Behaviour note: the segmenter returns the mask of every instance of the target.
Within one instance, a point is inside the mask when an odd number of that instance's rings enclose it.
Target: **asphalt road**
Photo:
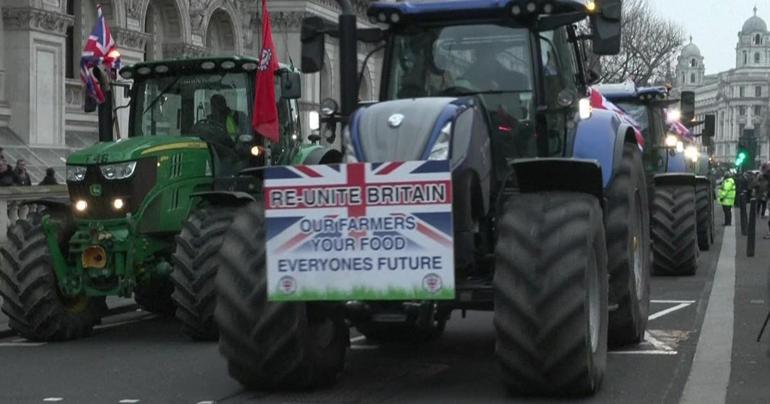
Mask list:
[[[191,342],[179,332],[179,326],[175,321],[138,311],[109,316],[90,338],[58,344],[32,344],[15,337],[0,338],[0,403],[29,403],[52,402],[81,403],[237,403],[241,402],[320,403],[408,402],[412,403],[547,402],[551,400],[527,400],[510,397],[499,382],[494,357],[494,333],[491,313],[469,312],[465,320],[456,312],[443,337],[430,345],[372,345],[354,332],[346,370],[340,382],[331,390],[296,393],[265,393],[245,391],[227,375],[226,365],[218,353],[216,344]],[[607,374],[601,391],[592,397],[574,401],[592,403],[679,403],[688,381],[710,295],[721,247],[722,231],[719,227],[717,244],[699,257],[700,269],[693,278],[653,278],[651,316],[648,341],[638,346],[613,351],[608,355]],[[728,250],[725,262],[735,264],[734,344],[727,351],[732,362],[713,364],[729,374],[728,403],[766,403],[770,394],[770,360],[766,355],[767,343],[757,344],[754,340],[768,309],[765,302],[770,240],[757,240],[757,258],[744,258],[745,245],[742,237],[737,235],[736,252]],[[700,347],[700,354],[711,352],[711,347]],[[715,402],[725,401],[717,396]]]

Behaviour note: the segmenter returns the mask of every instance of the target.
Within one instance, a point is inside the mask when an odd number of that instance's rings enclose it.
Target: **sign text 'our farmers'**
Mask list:
[[[351,164],[268,168],[265,178],[265,195],[269,296],[271,300],[321,300],[450,299],[454,297],[454,275],[451,203],[451,176],[447,161],[424,161],[420,162],[363,163]]]

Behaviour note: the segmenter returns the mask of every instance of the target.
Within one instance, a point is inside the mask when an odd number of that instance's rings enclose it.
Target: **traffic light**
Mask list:
[[[750,169],[750,167],[747,167],[752,160],[750,151],[747,143],[748,143],[745,139],[741,139],[738,145],[735,163],[736,168],[743,168]]]

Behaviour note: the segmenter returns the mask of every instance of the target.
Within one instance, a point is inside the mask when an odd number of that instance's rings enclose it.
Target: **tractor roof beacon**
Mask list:
[[[505,385],[517,394],[558,395],[591,394],[599,388],[606,365],[607,336],[620,344],[642,340],[649,305],[647,199],[641,156],[633,129],[610,111],[591,110],[587,98],[590,73],[584,67],[583,41],[591,40],[595,54],[618,53],[620,44],[621,1],[456,0],[376,2],[366,12],[371,22],[382,28],[357,29],[355,16],[348,1],[338,0],[344,12],[336,25],[314,16],[303,20],[302,71],[313,74],[323,67],[325,35],[340,37],[341,109],[333,101],[325,102],[325,124],[343,123],[342,138],[347,163],[447,160],[452,177],[455,299],[439,301],[311,301],[288,305],[267,301],[264,230],[252,230],[264,224],[264,204],[253,204],[233,226],[225,243],[217,282],[220,301],[215,315],[221,327],[220,350],[229,362],[230,375],[249,388],[309,388],[332,384],[343,365],[348,336],[344,316],[370,340],[435,338],[440,335],[452,309],[495,310],[496,350]],[[355,41],[386,42],[380,103],[357,103]],[[591,34],[578,33],[579,22],[587,20]],[[285,328],[265,319],[280,318]],[[257,290],[241,286],[252,281]]]

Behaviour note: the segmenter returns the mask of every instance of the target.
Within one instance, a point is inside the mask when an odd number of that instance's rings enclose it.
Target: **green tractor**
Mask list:
[[[217,250],[231,216],[228,212],[208,210],[209,201],[258,190],[258,179],[238,180],[243,169],[291,163],[301,155],[311,164],[339,153],[317,145],[302,145],[297,100],[301,94],[300,73],[285,65],[276,74],[276,93],[281,131],[280,141],[272,145],[250,128],[258,59],[230,57],[149,62],[126,67],[119,74],[134,83],[125,93],[131,97],[128,137],[115,141],[112,134],[113,112],[110,100],[99,108],[99,143],[69,156],[67,163],[68,201],[35,200],[46,209],[14,224],[8,231],[9,243],[1,248],[3,260],[0,270],[0,294],[4,298],[2,310],[9,316],[11,328],[27,339],[47,341],[74,339],[88,335],[106,312],[106,296],[134,297],[139,306],[148,311],[170,315],[176,312],[185,333],[196,339],[216,339],[217,332],[213,322],[213,275],[216,268],[208,265],[208,255]],[[97,72],[103,87],[112,92],[107,75]],[[198,237],[205,228],[205,240]]]

